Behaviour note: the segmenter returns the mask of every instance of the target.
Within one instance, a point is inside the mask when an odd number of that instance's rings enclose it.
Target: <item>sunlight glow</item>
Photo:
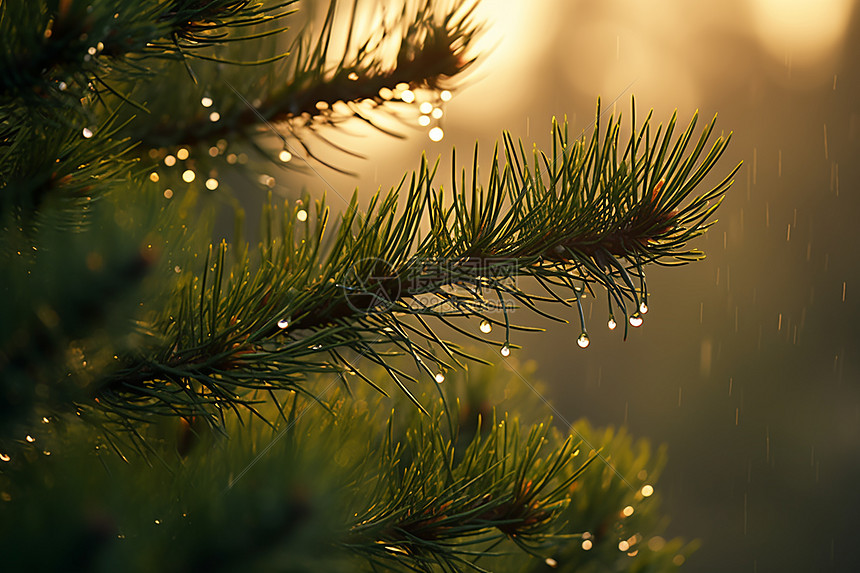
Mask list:
[[[837,46],[844,36],[850,21],[852,6],[851,0],[753,0],[752,7],[756,33],[766,49],[779,58],[789,56],[800,64],[811,64],[826,56]]]

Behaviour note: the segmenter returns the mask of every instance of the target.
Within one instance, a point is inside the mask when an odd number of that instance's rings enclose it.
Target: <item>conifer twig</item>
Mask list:
[[[442,369],[451,365],[418,349],[411,337],[439,346],[439,338],[424,322],[426,333],[407,326],[399,316],[435,318],[456,328],[456,319],[486,315],[487,310],[503,311],[504,342],[494,342],[506,352],[513,348],[510,299],[542,315],[553,316],[539,308],[546,302],[578,307],[581,319],[580,346],[589,343],[581,302],[583,290],[600,286],[608,292],[611,322],[616,311],[624,325],[640,326],[647,306],[644,266],[649,263],[678,264],[701,258],[702,253],[686,244],[706,231],[735,171],[704,193],[689,198],[725,150],[729,138],[719,138],[706,153],[706,144],[714,125],[707,125],[692,150],[688,151],[697,118],[674,140],[675,118],[651,137],[650,115],[622,148],[617,141],[621,123],[611,118],[603,135],[598,125],[590,139],[569,141],[565,126],[555,125],[553,150],[549,156],[536,151],[532,160],[506,134],[501,165],[497,150],[486,188],[454,173],[451,204],[433,184],[436,169],[425,162],[406,186],[405,212],[398,212],[398,199],[403,184],[385,196],[375,195],[361,220],[354,197],[326,250],[322,249],[328,213],[323,200],[317,203],[315,223],[305,210],[305,223],[295,221],[299,207],[280,213],[270,210],[257,271],[246,258],[228,269],[225,244],[210,252],[203,275],[185,283],[174,307],[148,321],[150,333],[158,333],[139,355],[123,357],[124,366],[97,385],[100,402],[121,410],[130,399],[142,410],[195,412],[215,404],[250,404],[243,396],[256,389],[302,389],[305,372],[350,369],[349,365],[320,356],[347,347],[385,365],[384,344],[413,356],[420,365],[426,358]],[[514,280],[518,275],[539,278],[550,296],[524,291]],[[440,344],[451,355],[467,356],[453,343]],[[398,382],[416,379],[405,372],[389,370]],[[499,305],[495,310],[482,293],[498,294]]]

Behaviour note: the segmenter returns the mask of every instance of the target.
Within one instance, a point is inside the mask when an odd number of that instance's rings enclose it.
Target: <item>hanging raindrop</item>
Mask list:
[[[441,383],[444,382],[445,378],[444,374],[443,374],[440,372],[435,375],[435,380],[437,383]]]
[[[492,324],[488,321],[486,320],[482,320],[479,327],[481,332],[487,334],[491,332],[492,330]]]
[[[643,323],[643,319],[640,315],[639,313],[636,313],[631,316],[630,315],[629,321],[630,325],[634,327],[638,327],[642,325]]]
[[[590,344],[590,340],[587,334],[588,333],[583,332],[577,339],[577,343],[580,348],[587,348]]]
[[[509,356],[511,352],[510,348],[506,345],[501,348],[500,353],[501,355],[505,357]]]
[[[278,321],[277,326],[281,329],[285,329],[289,327],[290,322],[288,318],[283,318]]]
[[[639,312],[642,314],[646,314],[648,311],[648,306],[644,303],[646,302],[641,302],[639,308]]]
[[[629,505],[622,510],[622,514],[624,517],[628,517],[632,515],[635,511],[633,507]]]
[[[610,317],[608,321],[607,325],[610,330],[614,330],[617,326],[617,322],[615,321],[614,317]]]

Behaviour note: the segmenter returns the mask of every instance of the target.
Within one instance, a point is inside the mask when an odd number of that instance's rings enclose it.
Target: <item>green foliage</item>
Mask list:
[[[697,117],[678,133],[675,118],[653,130],[651,114],[622,142],[620,118],[597,119],[592,134],[571,139],[566,124],[553,123],[551,150],[530,152],[504,132],[485,179],[478,177],[477,151],[465,170],[453,163],[449,186],[439,183],[438,164],[423,158],[418,169],[361,209],[357,195],[334,221],[323,198],[265,202],[257,248],[243,241],[240,209],[232,242],[210,244],[218,200],[235,207],[242,182],[255,179],[261,160],[292,169],[300,158],[343,170],[311,141],[346,154],[324,132],[356,119],[391,133],[380,119],[407,107],[413,90],[450,89],[475,60],[473,3],[403,0],[395,11],[376,10],[370,2],[308,4],[296,15],[297,1],[9,0],[0,4],[0,429],[0,554],[10,570],[461,570],[672,571],[692,546],[659,537],[665,524],[641,487],[654,481],[665,458],[620,432],[592,430],[585,422],[561,432],[490,368],[487,355],[461,344],[466,337],[510,355],[517,331],[535,328],[511,322],[514,307],[560,321],[549,304],[578,308],[582,341],[587,335],[581,299],[605,289],[609,317],[636,326],[647,303],[646,265],[685,263],[703,256],[688,243],[707,230],[734,173],[699,193],[730,138],[711,140],[713,121],[696,137]],[[464,322],[478,320],[504,335],[500,339],[478,336]],[[359,26],[361,11],[370,14],[368,27]]]
[[[125,372],[133,355],[132,369],[168,362],[158,345],[174,333],[159,320],[164,306],[185,319],[181,305],[200,290],[219,285],[225,266],[216,262],[216,280],[209,284],[198,273],[207,249],[192,237],[206,234],[213,216],[205,185],[189,185],[173,176],[187,190],[167,207],[150,161],[166,157],[166,148],[151,148],[153,135],[166,126],[160,145],[202,144],[195,167],[202,172],[236,168],[222,152],[210,158],[211,139],[229,134],[232,148],[263,151],[252,137],[261,123],[280,121],[292,135],[314,133],[313,122],[337,123],[331,109],[337,102],[394,106],[377,92],[331,90],[327,109],[303,109],[301,91],[343,81],[342,75],[359,72],[391,90],[404,81],[414,88],[434,86],[468,66],[467,52],[475,31],[467,11],[445,10],[432,1],[404,2],[404,10],[364,37],[353,27],[357,3],[345,20],[349,27],[346,46],[334,61],[335,4],[331,3],[320,32],[309,24],[290,41],[297,52],[286,82],[271,79],[283,70],[272,62],[267,66],[265,110],[252,109],[237,91],[220,107],[222,119],[211,134],[193,121],[199,116],[206,126],[213,125],[202,108],[189,55],[204,57],[207,86],[232,86],[209,59],[249,45],[283,54],[283,29],[271,34],[271,23],[285,16],[288,3],[208,2],[102,3],[93,7],[79,0],[57,2],[9,2],[1,5],[0,24],[5,39],[2,62],[10,68],[27,68],[26,75],[6,74],[0,98],[0,255],[8,271],[2,283],[0,381],[1,435],[15,435],[15,425],[45,414],[74,411],[96,399],[111,413],[114,372]],[[138,403],[164,394],[133,381],[139,371],[119,384],[125,417],[139,418]],[[179,99],[152,77],[187,85]],[[378,56],[382,44],[399,48],[393,62]],[[444,49],[461,64],[435,67]],[[207,339],[197,354],[214,351],[223,338]],[[180,399],[165,402],[168,412],[187,412]],[[80,318],[110,314],[114,328],[106,331],[104,321]],[[183,339],[183,357],[200,332]],[[240,243],[232,249],[240,260],[247,248]],[[140,304],[111,306],[117,297]],[[55,232],[61,228],[73,239],[66,242]],[[127,37],[125,52],[114,43]],[[164,169],[162,185],[172,180]],[[302,365],[303,372],[314,372],[314,366]],[[209,318],[207,328],[222,325]],[[140,347],[154,352],[140,357]],[[194,384],[208,380],[205,371]],[[201,411],[199,399],[190,408]],[[261,273],[258,280],[274,279]],[[178,102],[181,120],[175,120]]]
[[[150,429],[147,440],[158,453],[149,466],[136,456],[124,464],[89,426],[55,420],[32,429],[33,442],[24,441],[9,454],[0,479],[4,508],[0,522],[0,544],[8,569],[171,571],[228,571],[449,570],[535,571],[547,569],[546,558],[555,559],[559,570],[621,571],[638,562],[641,570],[674,570],[672,559],[691,550],[676,540],[660,545],[648,541],[660,535],[665,524],[658,516],[656,495],[644,500],[639,490],[646,474],[648,484],[655,484],[664,455],[651,456],[649,445],[609,430],[597,431],[580,421],[567,433],[530,420],[496,415],[487,403],[518,404],[523,411],[537,410],[535,394],[525,395],[518,379],[500,377],[499,369],[482,367],[445,381],[446,398],[471,395],[477,402],[463,402],[452,413],[453,440],[440,397],[424,393],[419,398],[431,414],[422,416],[401,397],[385,398],[360,383],[349,397],[336,390],[328,395],[333,413],[327,414],[316,404],[293,394],[288,409],[272,428],[255,422],[241,427],[231,418],[229,439],[194,424],[181,424],[179,433],[197,432],[184,456],[177,451],[172,424]],[[630,551],[641,551],[635,560],[618,549],[618,542],[635,537]],[[67,532],[45,553],[43,540],[57,531]],[[369,375],[383,383],[386,374],[380,367]],[[636,510],[627,518],[621,512],[627,504]],[[630,484],[608,476],[617,470]],[[582,549],[585,538],[594,541],[591,550]]]
[[[702,159],[713,124],[705,128],[693,150],[686,154],[696,120],[671,144],[675,120],[651,137],[648,119],[619,150],[619,123],[611,119],[605,135],[596,128],[590,140],[570,141],[565,127],[557,126],[551,155],[535,152],[533,161],[506,135],[503,164],[495,159],[485,188],[476,179],[477,161],[471,166],[472,180],[455,170],[449,195],[435,185],[436,168],[423,161],[419,170],[389,193],[374,195],[365,213],[359,212],[356,195],[329,237],[325,235],[329,215],[323,197],[311,214],[308,197],[294,207],[267,206],[258,258],[253,261],[243,245],[231,257],[226,243],[208,249],[200,274],[187,276],[173,304],[144,318],[147,340],[133,353],[120,357],[120,367],[93,388],[101,403],[124,416],[144,412],[218,416],[223,407],[254,406],[245,397],[250,390],[303,390],[302,372],[330,370],[353,372],[353,354],[386,365],[386,350],[410,353],[427,378],[460,365],[469,354],[456,344],[443,341],[427,321],[432,318],[483,342],[454,322],[462,317],[479,317],[504,328],[504,340],[492,344],[513,348],[508,310],[515,303],[552,318],[539,304],[552,303],[578,307],[582,316],[581,293],[599,285],[607,290],[610,318],[618,311],[626,328],[648,299],[643,267],[650,262],[669,264],[694,260],[702,254],[687,247],[687,242],[704,232],[730,181],[727,177],[713,189],[682,205],[719,157],[728,141],[720,138]],[[407,371],[388,366],[390,375],[408,396],[407,382],[418,380]],[[527,292],[513,279],[524,276],[535,278],[546,293]]]
[[[130,2],[120,0],[92,3],[75,0],[46,0],[35,2],[4,2],[0,8],[0,33],[5,39],[0,58],[0,92],[6,105],[9,99],[30,106],[71,104],[71,98],[91,91],[116,93],[111,84],[111,76],[145,77],[151,74],[141,60],[145,58],[169,58],[204,57],[206,48],[240,39],[229,33],[232,29],[262,25],[290,14],[285,8],[297,2],[292,0],[267,5],[246,0],[185,0]],[[247,39],[258,39],[259,34]]]

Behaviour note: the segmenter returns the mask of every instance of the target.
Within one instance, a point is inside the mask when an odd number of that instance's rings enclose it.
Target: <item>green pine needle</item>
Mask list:
[[[703,257],[687,244],[713,224],[713,215],[735,171],[698,196],[692,194],[725,150],[729,138],[720,137],[705,151],[714,124],[707,125],[690,151],[696,119],[674,140],[675,118],[651,137],[650,115],[622,148],[618,145],[620,122],[611,118],[604,133],[597,125],[591,137],[570,141],[566,125],[553,125],[554,143],[550,156],[536,150],[531,159],[506,133],[501,149],[497,146],[487,186],[455,172],[450,193],[435,186],[436,168],[425,161],[409,182],[372,198],[366,213],[358,213],[355,197],[330,237],[325,199],[317,201],[312,215],[307,199],[292,208],[268,207],[258,259],[253,263],[243,247],[232,263],[227,243],[211,247],[200,272],[185,278],[170,307],[146,315],[147,342],[135,353],[121,356],[122,366],[92,387],[101,404],[121,410],[132,400],[137,408],[163,414],[216,414],[218,407],[251,404],[247,395],[256,390],[304,390],[303,374],[314,372],[354,370],[342,353],[346,349],[386,366],[392,378],[408,396],[415,376],[389,365],[388,352],[410,354],[429,378],[467,356],[455,343],[443,341],[427,320],[432,318],[457,328],[458,319],[483,315],[500,306],[504,309],[504,345],[511,348],[511,331],[520,328],[507,319],[515,304],[552,317],[545,304],[581,305],[583,291],[603,287],[615,315],[634,325],[647,298],[644,268],[649,263],[680,264]],[[545,294],[526,292],[515,279],[526,276],[540,280]],[[448,361],[424,349],[422,343],[443,351]],[[300,210],[308,214],[306,223],[296,219]]]

